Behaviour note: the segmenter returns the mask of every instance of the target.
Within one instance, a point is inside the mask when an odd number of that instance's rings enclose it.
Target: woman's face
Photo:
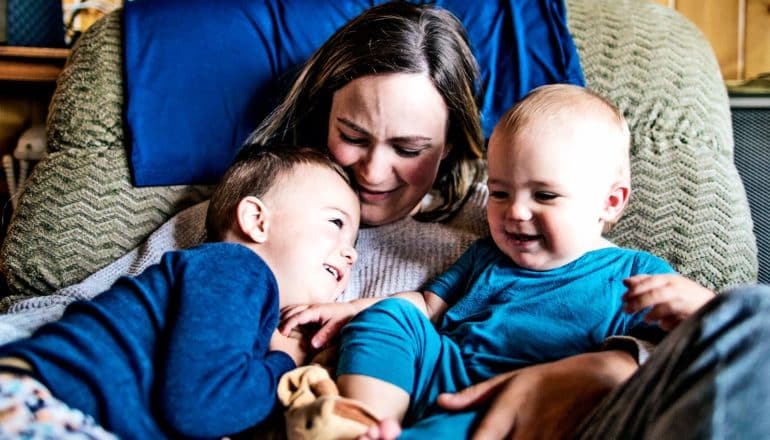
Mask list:
[[[431,188],[436,177],[441,160],[446,157],[450,147],[446,143],[448,108],[427,75],[394,73],[365,76],[352,81],[334,93],[331,107],[327,142],[330,152],[341,165],[349,170],[358,187],[361,204],[361,223],[369,225],[382,225],[401,219],[416,211],[422,198]]]

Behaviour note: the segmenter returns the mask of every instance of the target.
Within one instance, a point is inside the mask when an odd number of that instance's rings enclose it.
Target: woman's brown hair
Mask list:
[[[282,103],[266,118],[249,138],[249,142],[262,143],[279,142],[314,146],[326,150],[328,122],[333,94],[353,80],[367,75],[393,73],[426,73],[447,105],[449,114],[447,144],[451,144],[451,150],[440,166],[433,190],[439,201],[428,210],[421,212],[414,217],[422,221],[437,221],[445,219],[455,213],[470,192],[471,184],[483,180],[485,167],[482,161],[484,138],[481,127],[476,92],[478,86],[479,70],[463,25],[450,11],[431,5],[416,5],[404,2],[391,2],[370,8],[341,28],[319,48],[304,66]]]

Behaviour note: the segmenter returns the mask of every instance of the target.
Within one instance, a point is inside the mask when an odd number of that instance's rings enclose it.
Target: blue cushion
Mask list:
[[[339,27],[368,8],[384,0],[134,0],[124,5],[124,28],[126,115],[131,145],[131,165],[135,186],[215,183],[231,162],[241,144],[261,119],[271,111],[286,91],[300,65]],[[536,86],[555,82],[584,84],[578,56],[566,23],[566,9],[562,0],[517,0],[499,1],[437,0],[437,4],[454,12],[464,23],[482,71],[482,115],[485,134],[489,135],[498,118],[515,102]]]

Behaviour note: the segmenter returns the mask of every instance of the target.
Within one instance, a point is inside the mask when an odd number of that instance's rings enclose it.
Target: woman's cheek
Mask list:
[[[351,165],[355,162],[355,154],[351,146],[347,145],[338,138],[330,138],[328,145],[329,150],[332,156],[337,163],[344,167],[347,167]]]
[[[419,161],[408,167],[406,179],[412,185],[424,187],[424,186],[431,187],[433,184],[437,174],[441,159],[440,155],[436,154]]]

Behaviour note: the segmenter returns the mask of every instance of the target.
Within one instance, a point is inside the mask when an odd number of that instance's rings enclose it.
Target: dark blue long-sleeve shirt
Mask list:
[[[124,438],[215,437],[235,433],[256,424],[268,416],[276,404],[276,385],[281,375],[296,366],[287,353],[269,350],[269,342],[279,318],[279,301],[276,281],[264,261],[246,246],[230,243],[208,243],[192,249],[166,253],[160,262],[134,278],[121,278],[112,288],[93,299],[71,304],[60,321],[42,327],[32,337],[0,347],[0,357],[15,356],[28,361],[35,370],[34,375],[50,389],[55,396],[69,405],[95,417],[102,426]]]

